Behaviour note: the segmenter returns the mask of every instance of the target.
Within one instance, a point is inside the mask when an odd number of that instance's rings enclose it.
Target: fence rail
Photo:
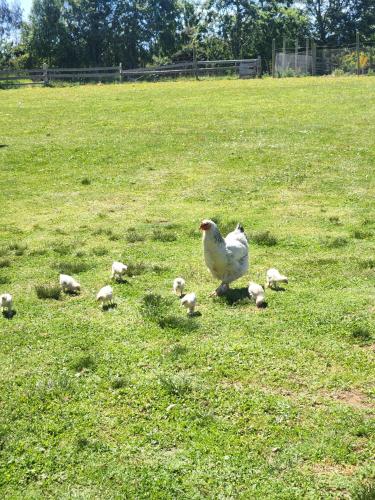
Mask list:
[[[195,76],[215,74],[219,75],[232,74],[238,74],[240,78],[244,78],[257,77],[261,76],[261,60],[259,56],[257,59],[228,60],[196,61],[183,61],[178,63],[159,66],[130,69],[122,69],[122,65],[106,67],[78,68],[48,68],[45,64],[43,67],[29,70],[25,69],[6,69],[0,71],[0,85],[12,86],[25,85],[48,85],[50,82],[62,80],[80,81],[84,82],[90,80],[99,80],[111,81],[115,80],[121,82],[125,80],[132,81],[142,79],[158,79],[162,77],[173,77],[187,75],[195,75]]]

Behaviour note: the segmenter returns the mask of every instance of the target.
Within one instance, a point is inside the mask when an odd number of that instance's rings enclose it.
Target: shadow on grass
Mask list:
[[[224,301],[229,305],[238,305],[245,301],[245,300],[250,298],[249,297],[248,288],[246,287],[242,287],[244,288],[233,289],[229,289],[226,293],[226,294],[220,297],[219,298]]]
[[[117,308],[117,304],[116,303],[113,303],[109,304],[103,305],[102,309],[103,311],[107,311],[110,310],[115,309]]]
[[[113,277],[112,279],[115,283],[120,284],[130,284],[130,282],[128,280],[121,277]]]
[[[165,328],[181,331],[179,332],[189,333],[194,331],[198,329],[199,325],[197,324],[189,318],[182,318],[177,316],[169,315],[170,316],[165,316],[158,319],[158,325],[163,329],[167,329]]]
[[[7,311],[9,310],[5,311],[2,311],[2,314],[4,318],[9,320],[13,319],[13,317],[18,313],[14,310]]]

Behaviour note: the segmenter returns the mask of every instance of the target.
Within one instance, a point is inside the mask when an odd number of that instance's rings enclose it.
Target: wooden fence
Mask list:
[[[240,78],[261,77],[261,60],[259,56],[257,59],[200,61],[187,61],[159,66],[131,69],[122,69],[122,64],[110,67],[78,68],[49,68],[45,65],[39,69],[8,69],[0,71],[0,85],[9,87],[23,85],[46,85],[54,81],[67,81],[86,82],[91,80],[100,81],[119,81],[156,80],[165,77],[172,78],[182,76],[194,76],[221,75],[238,74]]]

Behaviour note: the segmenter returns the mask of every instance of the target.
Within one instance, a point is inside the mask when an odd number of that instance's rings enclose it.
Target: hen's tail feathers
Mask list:
[[[243,233],[244,233],[244,228],[242,224],[238,223],[236,229],[237,230],[238,230]]]

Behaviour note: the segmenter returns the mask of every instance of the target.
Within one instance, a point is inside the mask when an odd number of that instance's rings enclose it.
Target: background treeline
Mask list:
[[[209,0],[195,4],[190,0],[34,0],[29,20],[22,20],[22,12],[19,5],[0,0],[0,66],[36,67],[45,62],[50,66],[65,67],[110,66],[122,63],[124,67],[129,68],[155,63],[191,59],[194,48],[199,59],[223,59],[255,57],[260,54],[264,60],[270,60],[272,38],[276,39],[277,46],[281,46],[283,35],[291,41],[297,38],[303,43],[304,38],[309,37],[321,44],[333,46],[353,42],[357,28],[363,40],[375,41],[375,0],[306,0],[296,3],[285,0]]]

